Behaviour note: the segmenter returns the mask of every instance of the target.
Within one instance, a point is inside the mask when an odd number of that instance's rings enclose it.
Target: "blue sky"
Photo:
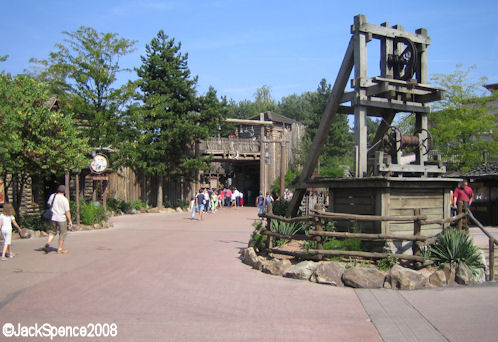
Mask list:
[[[95,1],[51,0],[0,0],[0,56],[9,54],[8,60],[0,65],[0,69],[13,74],[21,73],[28,68],[30,57],[44,59],[64,37],[61,31],[74,31],[82,25],[92,27],[101,32],[114,32],[127,39],[137,40],[136,51],[120,60],[123,67],[138,67],[146,44],[161,30],[182,43],[182,52],[189,54],[189,64],[192,74],[199,76],[198,91],[204,94],[211,84],[219,94],[235,100],[252,99],[257,88],[266,85],[271,87],[273,97],[277,100],[284,96],[315,90],[320,80],[325,77],[330,84],[334,82],[350,36],[350,27],[356,14],[365,14],[369,23],[378,25],[384,22],[403,25],[406,31],[412,32],[422,27],[427,29],[432,42],[429,48],[429,74],[454,72],[458,63],[466,67],[477,66],[470,76],[476,80],[483,76],[488,77],[488,83],[498,83],[498,1],[485,0],[463,1],[459,0],[377,1],[332,1],[220,0],[216,1],[106,0]],[[369,76],[378,76],[377,43],[369,43]],[[136,78],[134,73],[121,75],[121,80]]]

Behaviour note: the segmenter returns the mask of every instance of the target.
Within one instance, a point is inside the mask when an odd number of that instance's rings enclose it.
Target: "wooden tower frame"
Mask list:
[[[416,135],[410,136],[418,142],[426,141],[428,137],[428,114],[430,110],[428,103],[442,99],[442,90],[428,85],[427,66],[427,47],[431,42],[426,29],[420,28],[414,33],[404,31],[403,26],[384,23],[379,26],[367,23],[365,15],[356,15],[351,30],[351,37],[328,102],[312,144],[309,155],[296,185],[296,189],[288,210],[288,215],[295,216],[306,191],[310,186],[310,180],[330,130],[330,126],[336,114],[354,114],[355,170],[355,178],[362,179],[373,173],[374,176],[391,175],[415,175],[421,178],[444,173],[445,169],[441,162],[429,162],[427,146],[423,149],[421,143],[415,146],[417,162],[402,166],[399,160],[401,146],[398,140],[398,158],[386,159],[382,151],[375,150],[390,128],[397,113],[414,113],[416,118],[415,127]],[[373,39],[380,39],[380,76],[369,78],[367,72],[367,43]],[[382,120],[370,149],[367,145],[367,129],[366,120],[367,116],[380,117]],[[352,92],[344,92],[354,67],[354,77],[351,81]],[[409,71],[406,61],[401,60],[405,51],[411,58]],[[343,104],[350,102],[349,106]]]

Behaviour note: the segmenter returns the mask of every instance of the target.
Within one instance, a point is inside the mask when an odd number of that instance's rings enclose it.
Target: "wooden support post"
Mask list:
[[[489,239],[489,277],[488,281],[494,281],[495,279],[494,273],[495,259],[494,255],[495,247],[495,240],[493,239]]]
[[[268,236],[267,239],[267,247],[268,249],[272,249],[273,247],[273,238],[272,236]],[[268,217],[267,218],[267,225],[266,229],[271,232],[272,223],[272,219]]]
[[[264,197],[266,195],[266,191],[265,184],[266,186],[265,177],[265,146],[264,142],[265,138],[265,128],[263,124],[260,128],[260,191]],[[262,112],[260,115],[260,120],[264,122],[264,115]]]
[[[354,65],[354,39],[351,38],[342,63],[340,68],[325,110],[322,116],[318,130],[313,140],[309,155],[299,178],[300,183],[304,182],[309,179],[312,175],[329,133],[332,120],[335,118],[341,100],[350,75]],[[304,196],[306,189],[296,189],[288,209],[287,216],[296,216],[301,202]]]
[[[80,200],[79,202],[80,194],[79,174],[80,173],[76,173],[75,177],[76,187],[76,195],[75,199],[76,207],[76,225],[78,229],[80,226]]]
[[[314,218],[315,226],[315,230],[318,232],[322,232],[323,230],[320,218],[316,217]],[[317,241],[317,248],[318,250],[322,250],[323,248],[323,239],[324,238],[320,237],[320,240]]]
[[[422,243],[418,241],[413,241],[412,245],[412,249],[413,255],[420,256],[421,254],[421,247]],[[417,237],[421,237],[421,221],[419,218],[414,221],[414,230],[413,235]],[[417,218],[421,216],[421,210],[422,209],[418,208],[414,210],[414,214]]]
[[[68,200],[69,202],[70,200],[70,173],[68,172],[66,172],[65,177],[65,195]]]
[[[281,148],[280,155],[281,160],[280,161],[280,199],[283,200],[284,198],[285,177],[285,169],[286,165],[285,154],[285,144],[286,143],[282,142],[280,144]]]
[[[362,178],[366,176],[367,170],[367,128],[366,123],[367,111],[367,107],[356,105],[355,108],[355,115],[354,126],[355,136],[354,140],[357,151],[357,156],[355,173],[355,177]],[[362,81],[367,79],[367,33],[359,31],[359,29],[356,29],[354,35],[354,60],[355,82],[355,91],[359,99],[367,99],[366,89],[362,88],[361,85]],[[366,23],[366,17],[362,15],[359,15],[354,17],[354,26],[357,28]]]

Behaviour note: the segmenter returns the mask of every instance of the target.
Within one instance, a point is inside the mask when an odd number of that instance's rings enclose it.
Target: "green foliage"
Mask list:
[[[131,205],[133,209],[138,210],[143,209],[141,208],[146,208],[146,204],[140,200],[134,200]]]
[[[105,209],[100,204],[89,201],[87,202],[82,199],[80,201],[80,219],[81,223],[87,225],[99,223],[107,220]]]
[[[298,151],[295,152],[296,156],[296,164],[302,165],[306,162],[306,158],[311,148],[312,141],[317,131],[324,111],[331,93],[331,85],[323,78],[319,84],[316,92],[307,92],[301,95],[292,95],[288,97],[284,97],[279,105],[278,111],[283,115],[300,121],[306,126],[307,136],[301,143]],[[333,121],[319,160],[320,162],[320,172],[321,176],[330,177],[343,177],[344,171],[341,165],[345,165],[352,167],[353,153],[353,135],[350,129],[348,119],[346,115],[337,115]]]
[[[298,178],[300,174],[300,171],[294,168],[290,168],[285,175],[284,180],[284,184],[286,188],[288,188],[290,184]],[[276,197],[278,197],[280,193],[280,176],[275,179],[275,180],[272,187],[272,194]],[[281,214],[276,214],[279,215]]]
[[[495,155],[498,150],[498,134],[496,129],[496,122],[498,115],[492,104],[498,97],[496,93],[490,97],[483,97],[478,94],[478,90],[482,89],[485,79],[474,83],[469,80],[469,74],[473,67],[466,70],[461,70],[461,66],[457,66],[457,70],[453,73],[448,75],[442,74],[436,74],[432,79],[437,85],[445,89],[443,100],[438,103],[435,109],[429,116],[432,135],[434,136],[436,148],[442,152],[445,161],[449,161],[448,168],[457,169],[467,171],[483,162],[482,151],[487,150],[491,155]]]
[[[327,239],[323,244],[323,248],[326,249],[334,250],[355,251],[362,251],[361,244],[361,240],[359,239],[348,238],[342,239],[330,238],[332,239]]]
[[[85,124],[88,129],[86,133],[90,140],[90,145],[96,147],[109,145],[114,146],[118,145],[123,128],[121,115],[124,107],[134,94],[135,86],[130,83],[115,88],[118,74],[127,70],[119,67],[120,58],[134,51],[134,46],[136,42],[121,38],[115,33],[99,33],[93,28],[82,26],[74,32],[63,32],[66,38],[62,43],[56,44],[57,50],[50,53],[49,58],[45,60],[32,59],[30,62],[34,63],[37,76],[51,86],[51,92],[58,95],[61,100],[64,110],[69,110],[75,113],[76,118]]]
[[[272,220],[272,222],[271,231],[279,234],[286,235],[295,235],[303,232],[303,224],[299,222],[294,222],[290,223],[276,220]],[[276,244],[280,246],[285,244],[289,241],[285,239],[276,239]]]
[[[465,263],[470,269],[475,276],[479,268],[485,268],[485,265],[481,262],[479,250],[478,248],[474,246],[472,241],[466,234],[455,229],[447,229],[439,235],[435,244],[430,246],[424,255],[435,261],[436,265],[450,264],[454,266],[458,263]]]
[[[275,200],[272,205],[272,210],[274,215],[279,216],[285,217],[287,213],[287,210],[289,206],[289,201],[283,200]]]
[[[48,220],[44,220],[39,216],[27,216],[22,218],[22,219],[18,221],[19,225],[24,229],[25,228],[29,229],[34,230],[46,231],[48,228],[50,224]]]
[[[261,221],[254,221],[253,224],[254,230],[251,235],[250,241],[249,242],[249,246],[252,247],[258,252],[264,249],[267,238],[267,236],[265,235],[260,234],[262,229],[263,229],[263,226]]]
[[[161,30],[157,35],[146,47],[146,55],[141,57],[142,65],[136,71],[139,78],[136,83],[140,91],[138,98],[144,104],[139,107],[135,107],[130,110],[128,143],[122,147],[122,153],[128,161],[130,166],[149,175],[166,176],[172,181],[179,181],[182,176],[186,181],[194,177],[194,170],[205,169],[209,163],[209,158],[197,158],[194,154],[193,144],[197,141],[207,138],[216,133],[226,115],[226,99],[219,100],[215,90],[211,87],[205,95],[197,98],[196,93],[197,77],[192,77],[187,63],[188,55],[180,52],[181,44],[170,38]]]
[[[52,175],[60,175],[68,170],[88,165],[88,160],[85,155],[89,152],[88,139],[82,138],[80,132],[76,127],[70,112],[63,113],[59,111],[51,110],[49,103],[51,95],[47,87],[34,78],[24,75],[18,75],[13,78],[9,75],[0,72],[0,124],[2,128],[0,132],[0,174],[11,174],[12,182],[5,187],[13,186],[13,204],[18,214],[24,188],[27,184],[30,175],[36,175],[41,177],[48,177]]]
[[[391,255],[389,255],[389,256],[385,258],[380,260],[377,265],[377,266],[380,270],[387,271],[391,269],[397,264],[398,260],[395,256]]]

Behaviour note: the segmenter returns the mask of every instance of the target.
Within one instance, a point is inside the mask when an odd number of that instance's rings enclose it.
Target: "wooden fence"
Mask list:
[[[422,257],[421,248],[436,241],[437,236],[421,236],[421,229],[422,225],[437,224],[443,225],[459,221],[468,215],[489,238],[489,281],[494,281],[494,246],[497,242],[473,216],[470,211],[462,212],[453,217],[445,219],[428,219],[426,215],[421,215],[419,210],[412,216],[382,216],[335,213],[311,210],[311,216],[292,218],[288,218],[267,214],[260,214],[260,217],[266,218],[266,226],[260,233],[268,237],[265,248],[270,253],[294,256],[304,259],[309,259],[313,260],[320,259],[325,255],[342,256],[351,256],[375,259],[382,259],[390,256],[419,263],[423,265],[431,265],[433,261]],[[415,222],[413,235],[407,236],[392,235],[324,231],[322,221],[323,220],[381,221]],[[324,240],[329,237],[348,238],[355,238],[363,240],[392,241],[413,241],[412,247],[413,255],[357,251],[332,250],[324,249],[323,244]],[[308,230],[308,234],[290,235],[279,234],[271,231],[273,220],[289,223],[302,222],[313,222],[313,228]],[[317,242],[317,248],[300,252],[290,251],[274,248],[273,238],[289,240],[304,240]]]

